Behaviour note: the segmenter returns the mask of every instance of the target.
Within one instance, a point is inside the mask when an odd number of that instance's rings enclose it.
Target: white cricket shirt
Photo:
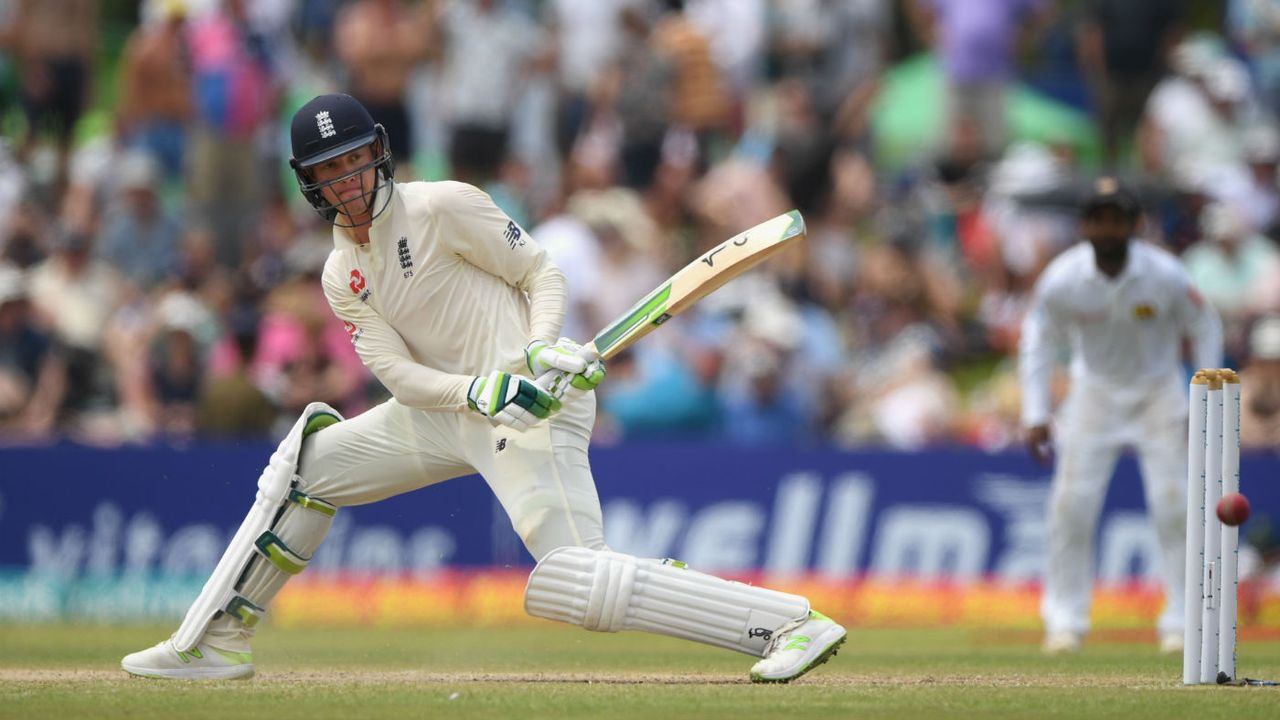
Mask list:
[[[1176,257],[1146,242],[1133,239],[1130,244],[1126,266],[1119,276],[1110,279],[1097,268],[1092,245],[1082,241],[1052,260],[1035,285],[1032,304],[1024,320],[1020,343],[1020,372],[1022,388],[1022,421],[1028,427],[1047,423],[1050,416],[1050,382],[1054,363],[1070,351],[1072,384],[1085,382],[1115,394],[1145,393],[1182,384],[1182,341],[1189,338],[1196,367],[1218,367],[1222,356],[1222,330],[1217,314],[1200,296]]]
[[[460,182],[412,182],[381,189],[376,202],[380,204],[386,192],[393,192],[389,207],[370,224],[368,245],[357,245],[350,230],[334,227],[335,248],[329,256],[323,274],[323,287],[331,308],[343,322],[362,361],[401,403],[426,410],[456,410],[466,407],[466,393],[473,378],[497,370],[527,374],[523,350],[532,338],[555,342],[565,315],[566,290],[563,275],[528,235],[477,188]]]

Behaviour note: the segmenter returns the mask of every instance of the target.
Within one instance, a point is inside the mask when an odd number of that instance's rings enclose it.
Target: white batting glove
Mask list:
[[[539,386],[545,389],[555,397],[561,398],[569,386],[585,391],[593,390],[603,379],[606,373],[604,363],[596,352],[584,351],[582,346],[568,338],[560,338],[554,346],[538,340],[532,341],[526,349],[527,363]]]
[[[526,361],[533,377],[537,378],[552,370],[575,374],[584,372],[588,360],[580,356],[581,345],[568,338],[561,337],[553,346],[541,340],[533,340],[525,349]]]
[[[560,400],[525,378],[496,370],[486,376],[479,376],[473,379],[468,392],[468,406],[473,410],[487,417],[492,422],[523,430],[558,411],[561,406]]]

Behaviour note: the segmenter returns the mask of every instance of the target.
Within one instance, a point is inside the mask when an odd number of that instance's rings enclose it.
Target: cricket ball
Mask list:
[[[1229,526],[1236,526],[1246,521],[1250,512],[1250,506],[1248,500],[1240,493],[1230,493],[1222,497],[1218,503],[1216,509],[1217,515],[1221,522]]]

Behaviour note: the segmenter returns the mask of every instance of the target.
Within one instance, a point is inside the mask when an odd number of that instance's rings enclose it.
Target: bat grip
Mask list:
[[[566,371],[557,371],[555,372],[547,372],[534,380],[535,385],[544,391],[557,396],[564,389],[564,385],[570,381],[572,374]],[[578,356],[589,362],[599,357],[593,343],[579,349]]]

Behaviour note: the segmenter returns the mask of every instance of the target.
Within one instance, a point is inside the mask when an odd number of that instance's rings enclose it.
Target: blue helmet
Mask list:
[[[370,114],[360,102],[347,94],[324,94],[316,97],[304,105],[294,114],[291,124],[292,156],[289,163],[296,175],[302,194],[325,219],[336,224],[340,208],[333,205],[323,197],[322,188],[372,168],[377,169],[373,186],[362,190],[362,197],[370,208],[377,191],[393,183],[394,165],[386,132],[382,125],[375,124]],[[374,160],[368,164],[347,175],[323,183],[315,181],[311,168],[322,163],[367,145],[372,147]],[[389,206],[391,194],[387,192],[381,206],[371,212],[375,218]]]

